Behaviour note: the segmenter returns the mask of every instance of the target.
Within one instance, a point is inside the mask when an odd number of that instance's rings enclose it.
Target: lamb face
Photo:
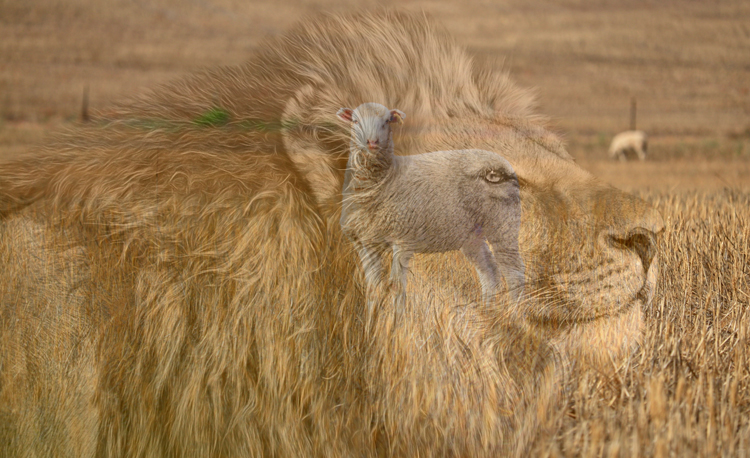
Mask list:
[[[351,123],[351,145],[363,151],[382,151],[388,149],[391,141],[391,123],[401,123],[405,117],[404,113],[397,109],[390,110],[381,104],[373,103],[364,103],[355,109],[345,108],[341,108],[337,114],[339,118]]]

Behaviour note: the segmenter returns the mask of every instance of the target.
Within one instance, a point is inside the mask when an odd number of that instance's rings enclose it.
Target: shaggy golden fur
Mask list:
[[[531,114],[528,94],[514,86],[504,74],[478,70],[462,50],[423,17],[383,12],[312,20],[266,46],[244,66],[217,70],[173,83],[128,104],[99,125],[76,128],[27,161],[3,165],[0,176],[0,456],[226,457],[233,456],[520,456],[538,430],[554,426],[559,387],[567,361],[605,365],[628,353],[640,336],[641,307],[650,299],[655,273],[652,238],[662,225],[657,214],[638,200],[598,183],[572,161],[558,141]],[[396,318],[391,308],[381,306],[371,333],[364,333],[365,302],[357,262],[338,225],[349,132],[334,119],[336,108],[373,100],[403,109],[411,115],[396,139],[397,154],[475,148],[499,152],[512,164],[520,180],[523,211],[520,246],[527,268],[528,322],[514,322],[497,309],[475,306],[475,291],[444,280],[446,255],[418,258],[406,313]],[[228,123],[210,121],[217,110],[228,116]],[[455,260],[456,271],[467,267]]]

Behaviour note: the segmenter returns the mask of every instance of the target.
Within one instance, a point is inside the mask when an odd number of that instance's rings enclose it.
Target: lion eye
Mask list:
[[[497,183],[501,181],[502,179],[502,175],[498,174],[495,170],[491,170],[487,172],[485,176],[485,180],[492,183]]]

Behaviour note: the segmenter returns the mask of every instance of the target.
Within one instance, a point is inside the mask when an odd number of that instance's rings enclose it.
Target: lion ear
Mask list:
[[[353,110],[349,108],[340,108],[337,113],[337,116],[341,119],[347,122],[352,122]]]
[[[390,116],[389,120],[390,124],[395,122],[402,125],[406,116],[405,113],[399,110],[395,109],[394,109],[390,111]]]

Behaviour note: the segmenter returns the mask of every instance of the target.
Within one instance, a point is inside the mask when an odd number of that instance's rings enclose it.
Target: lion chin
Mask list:
[[[545,302],[535,302],[536,307],[529,307],[527,317],[532,328],[541,333],[563,354],[567,355],[570,361],[592,368],[602,374],[612,374],[623,360],[639,345],[643,329],[642,312],[653,300],[658,274],[658,258],[654,258],[648,267],[644,270],[641,260],[635,256],[623,256],[619,261],[584,272],[562,273],[554,276],[547,286],[535,290],[533,294],[545,297]]]
[[[527,279],[527,295],[520,304],[511,303],[507,297],[500,297],[495,306],[505,310],[505,318],[528,326],[529,331],[542,336],[565,358],[566,364],[574,363],[591,368],[601,374],[612,374],[623,360],[639,345],[643,327],[642,312],[653,300],[658,274],[658,257],[654,256],[646,268],[638,255],[630,251],[607,257],[608,262],[586,269],[579,267],[573,272],[556,273],[543,280]],[[416,285],[409,291],[412,297],[439,297],[459,307],[478,306],[478,289],[468,279],[474,276],[471,267],[456,255],[429,255],[435,258],[430,262],[418,256],[413,277]],[[434,265],[451,265],[452,275],[435,283]]]

